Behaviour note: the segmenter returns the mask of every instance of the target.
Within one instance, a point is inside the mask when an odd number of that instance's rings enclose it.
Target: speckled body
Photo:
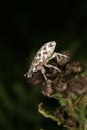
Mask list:
[[[32,78],[32,76],[34,73],[39,71],[40,70],[43,75],[44,79],[47,80],[47,78],[45,74],[45,70],[44,66],[49,68],[53,68],[56,69],[60,74],[61,72],[61,70],[57,67],[47,63],[52,59],[56,57],[58,63],[62,63],[61,62],[64,57],[66,60],[67,56],[66,55],[54,52],[56,46],[56,42],[54,41],[50,41],[52,42],[45,43],[39,50],[36,54],[33,61],[32,62],[28,71],[25,75],[26,76],[28,77],[26,78]]]
[[[29,78],[33,76],[32,75],[33,73],[39,71],[37,70],[41,70],[42,66],[47,63],[48,60],[52,55],[55,49],[56,43],[55,41],[50,41],[52,42],[45,43],[39,50],[35,56],[33,61],[32,62],[30,66],[30,68],[27,74],[27,78],[28,76]]]

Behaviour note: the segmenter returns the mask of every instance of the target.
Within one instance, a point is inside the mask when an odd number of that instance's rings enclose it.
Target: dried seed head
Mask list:
[[[65,55],[69,57],[69,59],[71,55],[69,51],[67,50],[62,50],[60,53]]]
[[[49,79],[54,80],[58,75],[59,74],[57,70],[52,68],[46,68],[46,77]]]
[[[61,51],[60,54],[66,55],[65,56],[60,56],[61,59],[60,62],[57,63],[61,66],[63,66],[66,65],[70,61],[70,52],[66,50]],[[66,57],[65,57],[66,56]]]
[[[83,78],[80,78],[74,80],[74,81],[70,83],[70,87],[72,91],[79,95],[81,95],[87,93],[87,76]]]
[[[42,94],[45,96],[51,97],[53,93],[53,88],[52,87],[53,83],[48,81],[44,81],[46,82],[43,82],[41,90]]]
[[[63,79],[59,78],[59,79],[54,81],[54,88],[56,92],[63,92],[67,90],[68,86],[67,82],[63,81]]]
[[[82,73],[84,70],[83,66],[78,62],[72,62],[66,65],[66,73],[67,75],[73,73],[75,74]]]
[[[58,108],[54,111],[54,116],[55,114],[56,118],[58,118],[62,120],[64,120],[64,113],[63,108],[60,107]]]
[[[69,117],[65,120],[64,124],[70,127],[71,127],[75,126],[75,122],[76,123],[74,118],[73,117]]]
[[[43,83],[43,78],[40,71],[36,72],[38,73],[33,73],[35,74],[31,76],[33,77],[29,78],[26,76],[27,81],[33,85],[37,85],[41,83],[42,81]]]

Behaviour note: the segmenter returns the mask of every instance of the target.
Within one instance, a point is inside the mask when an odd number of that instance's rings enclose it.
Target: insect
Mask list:
[[[36,54],[33,61],[32,62],[28,71],[24,76],[26,76],[28,78],[32,78],[33,74],[39,71],[40,70],[45,80],[48,80],[45,74],[45,67],[52,68],[56,69],[60,74],[61,72],[61,70],[57,67],[48,63],[50,60],[56,57],[58,63],[59,61],[60,63],[63,58],[67,59],[67,56],[63,54],[55,52],[54,51],[56,46],[56,42],[54,41],[50,41],[52,42],[45,43],[39,50]]]

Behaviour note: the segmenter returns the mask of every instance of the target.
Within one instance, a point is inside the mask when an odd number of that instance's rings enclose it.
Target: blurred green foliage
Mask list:
[[[67,0],[66,2],[63,0],[62,3],[59,1],[55,3],[50,2],[46,2],[46,1],[42,3],[38,1],[33,3],[34,4],[29,3],[24,5],[24,10],[29,4],[28,10],[24,11],[20,10],[22,7],[18,6],[18,7],[20,11],[16,10],[14,14],[14,8],[9,11],[6,8],[5,12],[6,13],[2,12],[1,21],[1,27],[0,32],[1,30],[0,41],[0,130],[38,130],[42,128],[46,130],[58,130],[57,124],[49,119],[44,119],[38,112],[37,107],[40,102],[43,101],[49,104],[49,106],[53,106],[47,100],[46,98],[42,96],[40,90],[40,86],[34,86],[30,84],[24,79],[24,75],[28,68],[35,54],[42,45],[46,42],[53,40],[55,40],[58,44],[55,51],[59,51],[67,49],[71,52],[71,59],[75,59],[83,63],[83,64],[87,63],[87,27],[87,2],[85,1],[79,2],[75,2],[71,5],[72,2]],[[61,125],[58,129],[63,129]],[[22,6],[23,6],[24,2],[23,1]]]

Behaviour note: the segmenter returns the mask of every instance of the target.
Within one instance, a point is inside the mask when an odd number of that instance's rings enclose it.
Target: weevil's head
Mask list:
[[[47,45],[48,48],[54,51],[56,44],[56,42],[54,41],[50,41],[52,42],[48,42]]]
[[[43,51],[44,49],[46,53],[47,51],[47,54],[52,54],[54,51],[56,46],[56,42],[54,41],[50,41],[52,42],[49,42],[43,45],[45,46],[42,47]]]

